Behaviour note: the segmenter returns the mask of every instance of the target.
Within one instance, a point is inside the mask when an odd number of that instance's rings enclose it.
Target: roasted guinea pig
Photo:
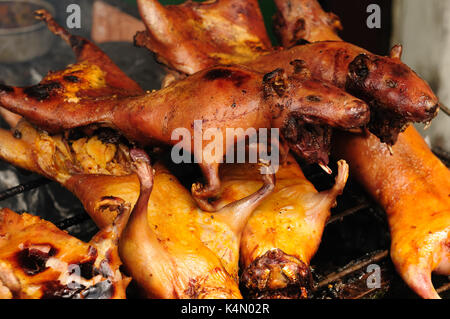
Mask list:
[[[110,226],[125,207],[136,207],[120,243],[121,251],[126,268],[142,289],[145,296],[161,298],[241,298],[238,285],[238,271],[240,236],[251,213],[273,189],[274,181],[272,175],[263,175],[264,183],[260,190],[243,199],[223,190],[225,195],[219,202],[220,210],[213,214],[200,210],[186,188],[160,164],[155,165],[154,186],[147,210],[143,211],[142,204],[136,206],[140,191],[139,180],[130,167],[133,162],[133,152],[124,147],[119,150],[119,146],[99,140],[97,136],[81,138],[81,142],[60,143],[59,137],[51,137],[44,133],[39,134],[30,124],[23,122],[16,132],[22,139],[17,139],[12,132],[0,129],[0,157],[15,164],[20,167],[34,171],[59,181],[79,198],[86,210],[100,229]],[[99,165],[108,149],[117,147],[117,154],[106,162],[105,170]],[[74,156],[72,162],[66,154],[74,153],[73,143],[79,143],[83,145],[78,151],[82,156]],[[121,176],[112,176],[108,170],[111,166],[117,169]],[[144,177],[150,173],[142,161],[143,168],[139,171]],[[91,170],[83,170],[80,160],[90,168],[96,168],[98,174]],[[141,202],[145,201],[147,193],[141,195]],[[33,133],[33,143],[26,142]],[[158,259],[147,259],[157,254]],[[118,159],[124,156],[124,163]],[[36,145],[46,145],[37,149]],[[138,245],[142,250],[134,249]]]
[[[240,236],[251,213],[270,193],[274,186],[274,176],[264,175],[264,183],[256,192],[241,200],[233,196],[231,204],[225,206],[213,215],[199,210],[188,191],[169,173],[161,166],[157,164],[153,191],[149,202],[152,180],[152,173],[144,156],[141,156],[137,171],[141,185],[139,199],[130,199],[134,206],[133,212],[120,240],[119,251],[125,267],[147,297],[158,298],[241,298],[238,286],[238,268]],[[96,196],[102,195],[95,192]]]
[[[37,85],[26,88],[16,88],[5,86],[0,87],[0,104],[6,108],[23,116],[32,123],[49,132],[54,133],[81,127],[107,126],[119,131],[129,139],[144,145],[154,144],[179,145],[183,150],[191,153],[199,163],[207,185],[193,184],[192,193],[202,209],[215,210],[216,206],[209,203],[209,199],[216,197],[221,189],[218,168],[229,148],[228,129],[237,129],[230,143],[242,141],[247,137],[247,129],[276,128],[281,130],[281,137],[292,150],[309,161],[327,166],[331,126],[346,129],[354,129],[365,125],[369,118],[368,105],[338,89],[311,78],[309,72],[301,61],[291,61],[293,72],[289,75],[278,69],[265,75],[242,67],[234,66],[222,66],[201,71],[162,90],[138,96],[127,97],[128,91],[121,95],[110,92],[110,86],[104,77],[108,72],[97,73],[93,70],[83,70],[87,94],[82,89],[74,92],[72,80],[74,65],[63,71],[51,73]],[[76,50],[83,50],[85,45],[92,46],[88,41],[80,38],[76,41],[56,24],[46,12],[40,12],[53,31],[67,37]],[[196,121],[201,122],[201,132],[215,130],[218,141],[212,143],[201,135],[200,148],[190,138],[197,135]],[[173,139],[173,133],[181,129],[189,133],[189,138],[178,137]]]
[[[429,121],[438,110],[438,101],[425,82],[399,60],[401,53],[401,46],[394,47],[389,58],[375,56],[360,48],[344,42],[323,42],[272,52],[263,52],[259,55],[255,55],[253,66],[263,69],[286,65],[283,61],[297,58],[306,60],[314,75],[331,81],[341,87],[361,96],[372,106],[371,129],[382,140],[391,143],[395,141],[399,132],[407,127],[406,123],[410,121]],[[280,11],[276,19],[278,32],[284,45],[289,48],[297,42],[303,40],[311,42],[326,40],[336,41],[341,39],[335,33],[339,25],[334,17],[323,11],[317,1],[305,0],[292,0],[290,1],[275,1]],[[369,133],[364,144],[361,134],[357,138],[361,143],[351,143],[352,139],[347,139],[348,134],[342,134],[337,138],[339,145],[345,145],[344,152],[335,152],[336,157],[343,156],[349,163],[358,162],[364,172],[369,167],[374,170],[367,174],[368,178],[363,175],[359,179],[367,189],[372,190],[384,181],[383,168],[384,162],[389,163],[394,159],[385,151],[389,148]],[[428,245],[420,247],[411,240],[405,242],[405,247],[392,246],[391,254],[396,256],[396,263],[406,265],[410,263],[406,251],[416,250],[418,255],[423,255],[430,251]],[[411,126],[404,138],[400,135],[398,148],[415,150],[414,144],[424,144],[423,140]],[[392,176],[409,176],[417,173],[412,167],[408,168],[408,158],[396,156],[400,170],[394,165],[390,166]],[[429,151],[420,153],[414,151],[412,156],[421,161],[424,171],[432,170],[431,163],[440,163]],[[406,267],[396,267],[404,277],[410,277],[409,282],[413,288],[412,282],[424,282],[420,274],[406,273]],[[428,181],[424,179],[419,184],[433,183],[431,189],[445,189],[438,180]],[[406,231],[412,226],[397,219],[390,224],[399,223],[399,227],[390,227]],[[448,228],[448,223],[442,222],[439,227],[434,223],[436,230],[431,233],[439,233]],[[376,157],[362,161],[366,154],[372,153],[374,149],[379,151]],[[426,192],[417,195],[426,206],[428,202]],[[425,294],[422,289],[421,295],[436,296],[432,288]],[[423,208],[427,216],[433,215],[433,209]],[[406,210],[400,216],[411,223]],[[426,230],[428,226],[425,221],[419,228]],[[417,269],[416,262],[411,262],[412,268]],[[422,287],[431,287],[428,280]],[[414,187],[414,182],[410,181],[407,187]],[[151,0],[141,0],[143,6]],[[422,268],[420,273],[430,273]],[[408,201],[409,195],[405,194],[405,201]],[[354,171],[357,176],[364,173]],[[147,28],[151,30],[152,26],[147,23]],[[195,57],[195,50],[190,53]],[[382,107],[380,113],[376,108]],[[436,243],[442,242],[438,237]],[[388,212],[390,207],[384,207]],[[400,114],[407,114],[402,118]],[[437,248],[436,255],[440,254]],[[390,195],[386,190],[385,195]]]
[[[367,132],[356,135],[341,133],[337,134],[333,146],[334,155],[345,159],[349,162],[352,173],[386,211],[391,231],[391,257],[399,273],[413,290],[423,298],[439,298],[431,281],[431,271],[446,275],[450,275],[450,241],[449,237],[450,223],[450,172],[432,152],[418,132],[410,125],[399,137],[391,152],[373,135]],[[298,17],[307,25],[313,25],[316,21],[303,11],[297,11]],[[419,83],[411,80],[405,88],[412,93],[421,91],[416,88]],[[319,6],[315,6],[315,16],[322,16],[321,21],[325,21],[327,15]],[[305,39],[312,42],[324,39],[312,34],[306,34]],[[298,0],[291,2],[298,6],[308,5],[310,1]],[[400,58],[400,48],[396,47],[393,53],[395,57]],[[327,40],[336,40],[336,36],[332,36]],[[322,25],[322,29],[327,27],[326,23]]]
[[[311,71],[313,77],[330,83],[347,91],[357,97],[367,101],[371,110],[371,120],[368,128],[384,142],[391,145],[395,143],[399,132],[405,129],[409,122],[429,122],[435,117],[439,109],[438,100],[426,82],[421,79],[407,66],[400,61],[401,47],[394,47],[389,57],[378,56],[351,44],[340,41],[329,41],[295,46],[291,48],[275,50],[271,49],[254,52],[254,58],[244,64],[256,71],[266,73],[278,68],[289,70],[290,61],[303,60]],[[196,50],[190,50],[190,59],[186,60],[192,68],[179,67],[171,61],[178,59],[159,47],[163,38],[169,42],[148,17],[153,15],[158,16],[161,23],[184,30],[183,35],[187,35],[189,30],[203,29],[202,23],[178,21],[176,27],[170,17],[170,9],[155,5],[156,0],[140,0],[140,11],[148,33],[161,40],[146,43],[146,47],[159,54],[161,60],[183,72],[199,72],[203,68],[212,66],[219,62],[204,57],[217,55],[217,47],[203,46],[203,55],[198,55]],[[304,1],[280,1],[276,2],[281,10],[278,27],[278,33],[284,34],[303,26],[304,32],[298,32],[296,36],[303,36],[305,40],[312,42],[324,40],[325,36],[335,33],[337,22],[330,22],[330,15],[325,13],[315,1],[308,0]],[[228,1],[219,0],[215,2],[219,8],[214,10],[215,15],[220,10],[225,10],[225,5],[219,7],[220,2],[229,3]],[[284,45],[291,45],[289,37],[283,36]],[[204,11],[208,10],[208,6],[197,5]],[[218,19],[217,23],[223,23],[222,27],[227,28],[224,21]],[[181,39],[177,40],[172,46],[179,46]],[[188,46],[183,51],[183,56],[187,55]],[[338,40],[337,34],[328,39]],[[302,15],[295,19],[294,14]],[[209,34],[210,38],[214,38],[213,34]],[[238,39],[238,32],[234,35]],[[190,41],[186,37],[184,41]]]
[[[412,289],[423,298],[439,298],[431,281],[431,271],[444,275],[450,276],[450,171],[431,151],[420,135],[413,127],[409,127],[405,132],[399,135],[399,142],[393,145],[393,155],[370,133],[356,135],[341,133],[337,136],[334,146],[334,153],[348,160],[351,168],[352,176],[356,177],[370,194],[380,203],[387,213],[391,235],[391,255],[393,262],[401,276]]]
[[[122,299],[126,297],[125,290],[131,279],[122,275],[119,269],[121,264],[117,247],[120,233],[124,227],[129,207],[123,206],[121,210],[125,213],[119,216],[114,223],[100,231],[89,243],[85,243],[60,230],[53,224],[38,217],[24,213],[20,215],[8,209],[0,209],[0,299],[49,299],[62,298],[85,299]]]
[[[330,209],[336,204],[336,197],[342,193],[348,176],[348,166],[344,161],[340,161],[335,186],[330,190],[318,193],[313,186],[305,177],[299,166],[292,156],[288,156],[287,161],[281,166],[276,174],[277,183],[273,193],[263,200],[251,216],[243,232],[241,242],[241,283],[251,298],[306,298],[313,285],[309,267],[309,262],[316,252],[319,246],[324,228],[330,214]],[[223,165],[221,172],[223,176],[224,198],[229,194],[239,197],[251,194],[258,189],[260,182],[257,178],[257,167],[249,164],[244,165]]]

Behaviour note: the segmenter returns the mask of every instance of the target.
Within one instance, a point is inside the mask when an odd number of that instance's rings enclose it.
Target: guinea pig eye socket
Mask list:
[[[368,64],[369,58],[364,54],[360,54],[350,63],[349,68],[349,72],[352,77],[357,79],[361,81],[365,80],[369,74],[369,69]]]
[[[387,87],[392,88],[392,89],[397,88],[398,84],[397,82],[391,79],[387,79],[389,80],[386,80],[386,83]]]

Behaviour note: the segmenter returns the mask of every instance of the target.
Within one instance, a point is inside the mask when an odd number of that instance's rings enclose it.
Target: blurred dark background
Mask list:
[[[385,54],[389,51],[392,27],[391,23],[392,19],[392,0],[319,0],[325,11],[332,12],[338,15],[341,19],[344,29],[340,35],[347,41],[358,45],[367,49],[372,52],[379,54]],[[366,25],[366,20],[369,14],[365,11],[370,4],[378,4],[381,9],[381,29],[369,29]],[[272,18],[276,11],[276,8],[273,0],[258,0],[264,16],[269,33],[275,42],[271,26]],[[159,0],[164,4],[180,4],[186,0]],[[132,7],[136,6],[136,0],[119,0]]]

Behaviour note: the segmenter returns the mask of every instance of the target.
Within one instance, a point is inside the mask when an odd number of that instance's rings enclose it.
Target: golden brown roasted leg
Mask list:
[[[86,299],[126,299],[125,291],[130,279],[122,275],[119,269],[121,262],[118,256],[118,238],[125,225],[124,221],[128,211],[118,217],[115,223],[102,230],[88,243],[84,243],[62,231],[52,224],[37,217],[24,213],[20,215],[15,213],[8,209],[2,209],[0,213],[0,298],[32,299],[63,298]]]

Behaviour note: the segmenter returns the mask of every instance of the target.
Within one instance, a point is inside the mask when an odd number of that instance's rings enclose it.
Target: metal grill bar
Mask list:
[[[339,213],[332,216],[327,223],[327,226],[334,223],[338,221],[342,221],[346,216],[351,215],[357,212],[370,207],[369,203],[368,202],[364,202],[360,204],[351,208],[347,209],[342,212]]]
[[[386,250],[376,254],[365,260],[363,260],[358,263],[345,268],[341,271],[330,274],[325,279],[321,281],[317,284],[316,288],[320,288],[326,286],[331,283],[343,278],[348,275],[357,271],[371,264],[379,261],[387,257],[389,254],[388,250]]]
[[[65,219],[55,224],[59,229],[65,230],[73,226],[80,224],[85,221],[89,219],[90,217],[86,212],[82,212],[84,213],[76,214],[75,216],[68,218]]]
[[[2,201],[20,194],[47,184],[51,182],[51,181],[43,177],[11,188],[0,192],[0,201]]]

